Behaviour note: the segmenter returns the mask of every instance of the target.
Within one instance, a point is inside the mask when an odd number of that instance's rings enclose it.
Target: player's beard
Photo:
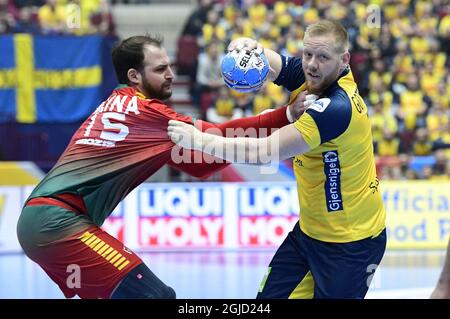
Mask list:
[[[339,69],[337,69],[325,78],[321,78],[320,81],[314,81],[306,80],[306,88],[310,94],[315,94],[320,96],[333,82],[337,80],[340,74]],[[306,71],[303,72],[307,72],[307,69]],[[316,72],[311,72],[314,73]]]
[[[142,84],[143,90],[146,92],[142,92],[146,95],[147,98],[155,98],[161,100],[165,100],[170,98],[172,94],[172,81],[166,81],[162,83],[159,87],[156,87],[150,83],[145,75],[146,74],[142,74]]]

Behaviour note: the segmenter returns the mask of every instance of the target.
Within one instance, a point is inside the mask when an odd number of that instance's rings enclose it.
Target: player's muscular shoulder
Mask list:
[[[311,105],[310,105],[306,111],[314,120],[320,133],[322,143],[326,142],[337,137],[344,132],[348,128],[352,114],[352,109],[350,99],[343,90],[336,90],[326,97],[321,98],[317,100]]]

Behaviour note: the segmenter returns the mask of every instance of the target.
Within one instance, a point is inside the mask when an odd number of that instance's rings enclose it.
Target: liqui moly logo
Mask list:
[[[298,195],[295,183],[285,184],[269,186],[243,186],[238,191],[238,207],[239,213],[238,236],[239,244],[243,246],[268,247],[275,247],[282,243],[287,234],[298,220],[299,214]]]
[[[190,186],[179,186],[144,188],[138,192],[139,225],[139,242],[140,246],[180,247],[184,246],[199,247],[211,247],[222,246],[224,242],[223,201],[223,189],[215,186]]]

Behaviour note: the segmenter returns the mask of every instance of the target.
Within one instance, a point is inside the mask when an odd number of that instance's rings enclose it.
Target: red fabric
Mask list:
[[[227,129],[241,129],[245,130],[249,128],[279,128],[289,124],[289,122],[286,116],[286,107],[282,107],[272,112],[269,112],[258,116],[236,119],[220,124],[215,124],[201,120],[195,121],[195,126],[199,129],[203,131],[214,128],[220,130],[224,136]],[[211,156],[197,152],[191,152],[190,157],[191,158],[190,163],[184,163],[176,164],[172,161],[168,162],[170,166],[178,169],[192,176],[200,178],[206,178],[212,174],[226,167],[229,163],[225,163],[220,159],[216,159]],[[194,157],[203,159],[201,163],[194,163]],[[257,135],[259,138],[261,132],[260,130],[256,130]]]
[[[251,128],[274,128],[272,129],[280,128],[286,125],[290,124],[286,116],[286,106],[273,111],[265,113],[260,115],[251,117],[235,119],[224,123],[219,124],[215,124],[207,122],[200,120],[195,122],[195,126],[199,129],[203,131],[213,128],[219,129],[225,137],[226,129],[236,129],[240,128],[244,129]],[[255,137],[260,137],[261,130],[256,130],[257,136]]]
[[[196,152],[184,150],[182,151],[190,152],[191,162],[189,163],[174,163],[172,160],[167,164],[172,167],[182,171],[194,177],[203,179],[207,178],[214,173],[228,166],[230,163],[225,162],[221,159],[215,158],[207,154],[204,154],[200,152]],[[193,160],[196,158],[200,158],[202,162],[197,163]]]
[[[134,188],[143,182],[170,161],[172,149],[174,145],[167,134],[168,121],[173,119],[192,124],[192,118],[175,112],[161,101],[156,99],[143,99],[134,87],[126,87],[115,91],[100,107],[101,111],[94,112],[82,125],[74,135],[68,147],[62,156],[57,165],[66,167],[71,170],[67,173],[73,172],[74,176],[79,182],[81,186],[94,180],[107,179],[120,174],[124,182],[114,186],[114,191],[118,199],[122,199]],[[114,147],[97,147],[86,145],[86,141],[104,141],[105,134],[115,138]],[[137,111],[126,111],[129,105],[136,104]],[[117,106],[118,102],[122,104],[121,108]],[[110,193],[108,189],[103,190]],[[71,169],[76,166],[76,170]]]
[[[205,161],[198,164],[181,163],[177,164],[172,162],[172,154],[174,146],[167,134],[168,121],[174,119],[192,124],[192,118],[177,113],[157,99],[145,99],[135,88],[127,87],[115,91],[82,125],[74,135],[69,145],[60,159],[41,185],[34,192],[35,199],[29,199],[27,206],[51,205],[74,211],[74,208],[57,199],[41,198],[49,195],[61,193],[60,198],[72,204],[82,212],[88,211],[92,220],[101,222],[126,195],[164,165],[168,164],[196,176],[205,176],[224,167],[228,163],[219,163],[209,164]],[[143,262],[119,241],[96,226],[88,226],[84,232],[67,236],[50,243],[37,247],[30,258],[37,262],[58,285],[67,297],[73,297],[76,293],[82,298],[109,298],[114,288],[129,271]],[[237,120],[217,126],[209,123],[203,122],[210,127],[215,126],[224,131],[226,127],[262,127],[277,128],[287,124],[284,108],[276,111],[255,117]],[[68,288],[68,266],[74,264],[81,267],[81,288]],[[119,257],[117,260],[97,245],[82,236],[87,232],[100,244],[109,245],[107,249],[114,249]],[[84,193],[82,199],[71,193]],[[196,153],[189,151],[191,157]],[[113,177],[115,182],[109,183]],[[126,262],[121,262],[123,256]],[[119,268],[129,261],[123,268]]]
[[[143,262],[137,255],[127,248],[119,241],[98,227],[92,227],[81,232],[49,244],[40,247],[38,255],[32,259],[39,264],[54,282],[56,282],[67,298],[71,298],[77,295],[83,299],[93,299],[98,298],[105,299],[109,299],[113,291],[123,278],[134,268]],[[80,281],[78,287],[74,285],[73,277],[69,277],[77,271],[69,267],[75,265],[79,266]]]
[[[72,211],[78,214],[87,214],[87,209],[82,198],[76,194],[66,193],[62,193],[64,194],[53,195],[52,198],[48,197],[41,197],[33,198],[28,201],[25,206],[36,206],[49,205],[61,207],[70,211]]]
[[[230,165],[221,171],[222,179],[222,181],[227,182],[244,182],[245,180],[234,167]]]
[[[128,191],[144,181],[166,163],[196,177],[205,177],[225,167],[227,163],[218,163],[210,164],[213,158],[204,155],[201,163],[192,164],[188,163],[175,164],[171,159],[173,144],[167,134],[168,121],[173,119],[192,124],[192,118],[179,114],[159,100],[153,99],[142,99],[137,100],[139,114],[135,115],[132,111],[126,114],[124,123],[129,129],[129,133],[123,141],[116,141],[114,147],[87,147],[83,145],[76,145],[76,141],[85,138],[95,139],[105,133],[117,134],[120,129],[114,128],[106,129],[102,120],[106,111],[101,112],[87,119],[73,137],[68,149],[62,156],[61,163],[89,159],[94,161],[88,171],[93,174],[110,174],[131,166],[139,165],[139,170],[134,170],[131,174],[135,175],[135,184],[127,188]],[[274,111],[257,116],[233,120],[222,124],[214,124],[202,121],[196,121],[196,126],[204,130],[212,127],[217,128],[225,135],[226,129],[240,128],[244,129],[251,128],[279,128],[289,123],[286,117],[286,106]],[[131,100],[137,93],[136,88],[126,87],[115,91],[102,107],[116,111],[115,102],[117,97],[127,96],[123,103],[123,109],[126,109]],[[109,121],[114,124],[122,122],[113,118]],[[259,137],[260,131],[256,130]]]

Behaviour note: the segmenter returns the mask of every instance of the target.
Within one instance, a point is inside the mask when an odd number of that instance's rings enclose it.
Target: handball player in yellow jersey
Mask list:
[[[317,97],[298,120],[265,138],[229,138],[202,132],[191,125],[175,120],[169,121],[168,133],[173,142],[186,148],[203,151],[231,162],[265,164],[294,157],[294,169],[297,182],[300,207],[299,221],[278,249],[271,262],[258,294],[258,298],[365,298],[372,277],[384,254],[386,245],[385,212],[377,178],[373,151],[371,127],[366,106],[360,95],[349,66],[348,36],[346,31],[338,22],[323,20],[308,27],[304,39],[304,49],[302,57],[286,57],[266,48],[264,52],[270,63],[269,79],[291,91],[291,102],[302,92],[306,90]],[[240,38],[230,43],[229,50],[262,48],[257,41],[247,38]]]

